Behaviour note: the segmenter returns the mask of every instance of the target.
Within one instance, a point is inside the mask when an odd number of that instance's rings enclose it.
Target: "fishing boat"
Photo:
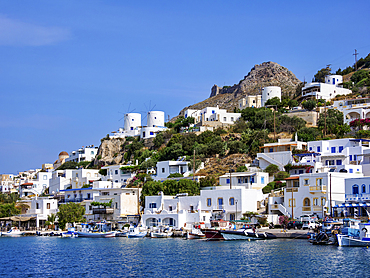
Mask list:
[[[66,232],[61,233],[61,237],[64,238],[73,238],[78,237],[77,232],[76,234],[75,229],[73,226],[72,228],[68,228],[68,231]]]
[[[173,233],[170,227],[164,227],[160,226],[159,228],[154,231],[153,230],[150,234],[151,238],[167,238],[172,236],[173,234]]]
[[[322,225],[320,229],[317,233],[314,233],[310,234],[310,237],[309,242],[310,242],[314,245],[334,245],[337,243],[337,239],[336,234],[339,233],[342,222],[337,221],[330,219],[329,220],[323,221]]]
[[[7,232],[1,232],[1,236],[14,237],[16,237],[24,235],[24,232],[21,232],[17,227],[13,227]]]
[[[370,223],[360,223],[358,233],[357,232],[353,234],[349,233],[350,234],[337,234],[337,236],[338,246],[347,247],[366,247],[370,246]]]
[[[108,224],[104,222],[101,222],[97,223],[83,223],[80,231],[74,232],[80,237],[101,238],[115,237],[116,232],[112,231],[110,231],[110,228]]]
[[[141,232],[139,229],[139,227],[135,227],[131,226],[129,229],[129,233],[128,231],[127,236],[129,238],[142,238],[146,236],[147,235],[147,231]]]
[[[202,239],[206,238],[206,235],[199,229],[195,228],[194,227],[191,231],[186,233],[186,239]]]

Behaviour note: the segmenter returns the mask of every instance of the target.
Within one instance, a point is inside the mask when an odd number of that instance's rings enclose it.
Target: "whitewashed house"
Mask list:
[[[67,188],[72,186],[72,175],[74,170],[70,169],[67,169],[63,170],[56,170],[52,172],[52,176],[49,182],[49,193],[54,195],[62,190],[64,190]]]
[[[94,160],[96,155],[97,155],[98,149],[98,147],[94,147],[94,145],[90,145],[85,147],[83,145],[80,149],[72,151],[69,156],[69,157],[65,159],[65,162],[71,161],[79,163],[80,162],[86,161],[90,161]]]
[[[41,195],[48,187],[49,189],[49,180],[50,180],[52,176],[52,172],[50,171],[48,172],[37,172],[36,177],[35,175],[33,179],[29,179],[24,182],[24,183],[20,185],[20,197],[28,196],[28,197]]]
[[[293,163],[292,152],[294,149],[301,150],[306,150],[307,147],[307,143],[299,141],[296,136],[295,140],[287,139],[278,139],[278,142],[274,143],[267,143],[262,147],[260,147],[261,151],[260,153],[257,153],[257,159],[259,163],[259,167],[264,170],[271,164],[277,165],[279,167],[280,171],[284,171],[284,166],[290,163]]]
[[[129,168],[125,169],[124,168],[131,165],[108,165],[110,166],[105,166],[100,169],[107,170],[107,174],[106,176],[102,175],[101,177],[102,181],[111,181],[113,185],[113,187],[118,188],[125,187],[132,178],[135,177],[136,173],[135,171],[132,171],[128,169]]]
[[[336,101],[334,101],[333,108],[342,112],[344,117],[343,122],[346,124],[350,124],[350,122],[357,119],[361,119],[370,118],[370,98],[358,98],[356,99],[348,99]]]
[[[37,228],[43,228],[45,225],[46,220],[47,222],[47,217],[52,214],[56,215],[58,211],[58,200],[50,197],[36,197],[31,199],[30,202],[30,208],[28,209],[26,213],[19,215],[19,216],[28,218],[33,219],[35,219]]]
[[[343,77],[340,75],[329,75],[325,77],[325,83],[314,82],[308,84],[302,88],[302,98],[311,99],[309,98],[319,99],[323,99],[327,101],[339,95],[346,95],[352,93],[352,91],[343,87],[342,85],[343,81]]]
[[[241,111],[242,110],[248,107],[255,108],[259,108],[262,106],[261,101],[261,95],[246,95],[245,97],[241,98],[238,102],[238,107]]]
[[[174,174],[177,173],[181,174],[185,177],[189,176],[192,172],[189,170],[188,161],[184,161],[184,158],[182,158],[176,161],[161,161],[157,162],[156,166],[157,170],[156,171],[156,175],[151,177],[155,180],[165,180],[170,174]]]
[[[227,188],[231,188],[239,186],[243,186],[248,189],[261,189],[266,186],[269,181],[269,174],[265,172],[258,171],[254,172],[235,172],[227,173],[219,177],[219,185]]]

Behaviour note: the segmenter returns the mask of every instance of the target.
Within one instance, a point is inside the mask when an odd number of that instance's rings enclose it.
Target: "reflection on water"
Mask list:
[[[305,240],[285,240],[281,239],[266,241],[253,241],[211,242],[199,240],[168,239],[86,238],[26,237],[19,238],[0,238],[0,254],[2,261],[0,272],[0,276],[39,277],[75,277],[79,276],[94,277],[115,277],[138,276],[172,277],[176,276],[185,277],[233,277],[237,276],[252,277],[306,277],[310,276],[329,277],[368,277],[370,268],[368,263],[370,258],[370,250],[366,248],[340,248],[333,246],[313,246]]]

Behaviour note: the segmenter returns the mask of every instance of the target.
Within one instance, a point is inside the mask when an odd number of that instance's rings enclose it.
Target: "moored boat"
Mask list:
[[[370,223],[360,223],[359,226],[359,231],[358,236],[354,235],[346,234],[337,234],[337,236],[338,246],[345,247],[366,247],[370,246]]]
[[[127,233],[127,237],[130,238],[142,238],[146,236],[147,235],[147,231],[141,231],[140,232],[139,227],[133,227],[133,226],[129,228],[129,232]]]
[[[150,234],[151,238],[167,238],[172,236],[173,234],[170,227],[158,227],[158,229],[151,232]]]
[[[7,232],[1,232],[1,236],[14,237],[16,237],[24,235],[24,232],[21,232],[17,227],[13,227]]]
[[[98,222],[100,223],[88,224],[86,223],[82,224],[82,229],[74,233],[78,235],[78,237],[103,238],[114,237],[116,232],[112,231],[110,231],[108,226],[107,223],[103,222]]]
[[[206,238],[206,235],[199,229],[192,229],[191,231],[186,233],[186,239],[202,239]]]

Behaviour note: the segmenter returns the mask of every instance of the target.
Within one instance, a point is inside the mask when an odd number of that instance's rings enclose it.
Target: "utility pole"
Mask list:
[[[353,54],[355,57],[355,71],[357,71],[357,55],[359,54],[355,48],[355,53]]]
[[[326,117],[327,119],[326,110],[327,112],[326,107],[326,100],[325,102],[325,114],[324,112],[325,116],[325,125],[324,132],[324,136],[326,136],[327,129],[326,124]]]
[[[193,157],[193,182],[195,179],[195,162],[196,164],[195,155],[195,150],[194,148]]]
[[[330,184],[330,217],[332,217],[332,186],[331,177],[331,173],[329,174]]]
[[[291,202],[292,208],[292,221],[294,218],[294,211],[293,213],[294,208],[294,204],[293,193],[294,181],[291,182],[293,182],[291,190],[292,190],[292,198]]]
[[[232,170],[230,166],[230,189],[232,189],[232,181],[231,170]]]

